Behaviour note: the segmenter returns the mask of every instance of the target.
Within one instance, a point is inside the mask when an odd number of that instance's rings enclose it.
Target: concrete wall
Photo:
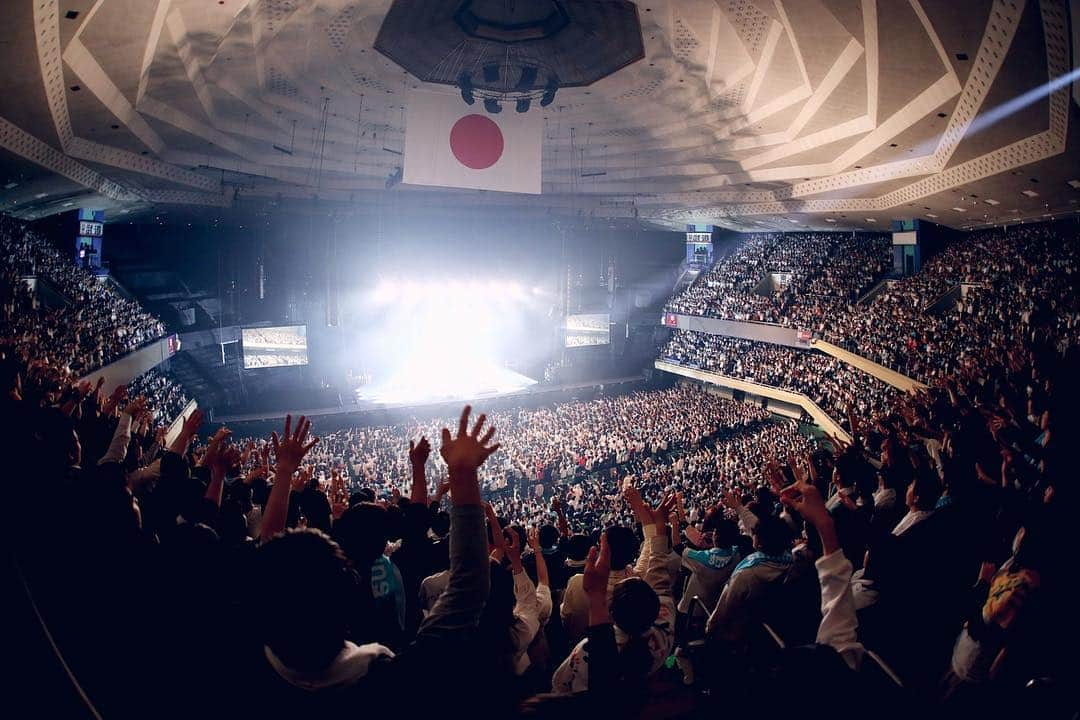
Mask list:
[[[813,347],[857,368],[905,392],[909,392],[926,387],[926,385],[882,365],[875,363],[842,348],[822,340],[813,340]]]
[[[170,348],[168,336],[125,356],[102,368],[86,375],[82,378],[96,383],[97,378],[104,376],[106,380],[102,390],[108,395],[119,385],[125,385],[169,358],[174,354]]]
[[[799,341],[797,329],[772,324],[744,322],[683,315],[676,315],[678,329],[698,331],[710,334],[729,336],[805,349],[809,347],[807,343]]]
[[[785,390],[709,372],[688,368],[658,360],[655,364],[656,369],[707,383],[741,391],[747,394],[770,399],[770,408],[787,415],[792,416],[790,407],[785,412],[781,412],[780,407],[774,408],[771,401],[775,400],[790,406],[802,408],[814,419],[815,423],[828,433],[839,437],[847,442],[851,442],[851,437],[842,427],[806,396]]]

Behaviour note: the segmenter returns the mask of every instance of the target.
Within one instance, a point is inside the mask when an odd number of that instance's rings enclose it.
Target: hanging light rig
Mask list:
[[[535,100],[542,107],[548,107],[554,100],[560,85],[555,74],[549,74],[547,81],[542,87],[535,86],[540,71],[534,66],[526,65],[521,68],[519,76],[513,87],[505,92],[475,87],[472,75],[469,71],[463,71],[458,77],[457,83],[463,101],[469,105],[474,105],[478,98],[482,100],[486,111],[491,114],[499,114],[502,110],[503,104],[513,103],[517,113],[527,113]],[[500,68],[499,64],[492,63],[482,67],[482,76],[484,84],[489,86],[500,84],[503,70],[515,68]]]

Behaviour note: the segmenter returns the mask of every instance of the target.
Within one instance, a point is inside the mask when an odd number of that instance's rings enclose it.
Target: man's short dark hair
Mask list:
[[[273,598],[272,602],[258,603],[262,616],[257,625],[268,648],[288,667],[295,670],[313,672],[326,668],[340,652],[346,639],[348,608],[352,578],[340,547],[321,531],[310,529],[286,531],[261,546],[257,553],[257,598]],[[304,611],[282,612],[280,608],[308,608]]]
[[[560,536],[558,529],[554,525],[546,524],[539,528],[539,541],[542,548],[549,549],[554,548],[558,545]]]
[[[640,547],[640,543],[637,537],[631,529],[621,526],[612,526],[605,531],[611,554],[611,570],[621,570],[636,561]]]
[[[613,621],[619,628],[632,637],[640,636],[655,622],[660,610],[660,603],[657,594],[647,582],[637,577],[629,577],[617,583],[613,589],[610,610]]]
[[[790,548],[791,534],[790,530],[784,521],[773,515],[760,516],[753,530],[753,534],[759,549],[768,554],[779,554]]]

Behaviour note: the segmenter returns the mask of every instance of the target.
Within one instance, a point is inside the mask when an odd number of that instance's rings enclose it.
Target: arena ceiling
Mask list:
[[[637,0],[646,57],[587,87],[560,89],[552,106],[530,110],[544,115],[543,193],[538,196],[397,186],[386,187],[402,161],[405,90],[421,83],[372,48],[390,0],[24,0],[5,4],[0,54],[6,73],[0,100],[0,210],[30,219],[77,207],[105,207],[111,220],[169,211],[225,212],[234,207],[319,206],[333,211],[457,215],[493,210],[515,218],[606,218],[677,228],[694,221],[742,229],[885,228],[893,218],[926,217],[958,228],[1077,212],[1080,195],[1080,134],[1070,86],[1045,87],[1071,71],[1069,9],[1065,0]],[[327,151],[315,158],[325,104]]]

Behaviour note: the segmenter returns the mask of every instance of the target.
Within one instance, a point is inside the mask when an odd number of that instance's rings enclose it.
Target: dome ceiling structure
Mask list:
[[[543,193],[535,196],[393,185],[402,162],[406,91],[424,82],[375,49],[390,0],[35,0],[7,4],[0,51],[6,70],[0,101],[0,211],[31,219],[78,207],[106,208],[108,218],[178,209],[311,205],[353,213],[396,212],[450,216],[492,211],[523,218],[602,218],[680,229],[687,223],[710,223],[738,229],[886,228],[892,218],[925,217],[956,228],[1076,212],[1080,198],[1078,110],[1066,79],[1071,71],[1069,8],[1065,0],[644,0],[635,2],[644,54],[591,84],[560,88],[553,103],[529,110],[544,117]],[[480,15],[494,0],[475,3]]]

